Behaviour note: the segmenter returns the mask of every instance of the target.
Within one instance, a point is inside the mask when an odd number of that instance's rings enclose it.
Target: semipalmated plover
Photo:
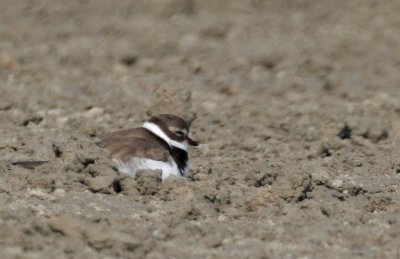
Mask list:
[[[189,146],[198,146],[197,142],[189,138],[189,124],[183,119],[177,116],[169,114],[160,114],[152,117],[139,128],[127,129],[109,133],[102,138],[99,146],[108,150],[116,164],[119,171],[130,176],[134,176],[138,170],[142,169],[161,170],[163,180],[171,175],[182,176],[188,176],[189,170],[189,157],[188,152]]]

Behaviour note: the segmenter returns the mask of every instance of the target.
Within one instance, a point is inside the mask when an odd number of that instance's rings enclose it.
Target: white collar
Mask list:
[[[163,132],[159,126],[153,123],[149,122],[145,122],[142,127],[148,130],[157,136],[161,138],[171,146],[187,151],[188,149],[188,145],[186,141],[182,143],[176,141],[171,139]]]

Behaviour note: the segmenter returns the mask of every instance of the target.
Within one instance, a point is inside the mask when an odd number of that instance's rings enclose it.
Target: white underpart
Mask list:
[[[125,163],[117,159],[113,159],[117,166],[120,172],[131,176],[135,176],[136,172],[141,169],[146,169],[155,170],[160,169],[162,172],[162,179],[164,179],[171,175],[181,176],[181,173],[175,161],[171,157],[170,161],[160,161],[144,158],[134,157]],[[171,139],[163,132],[159,126],[153,123],[149,122],[145,122],[142,127],[150,131],[154,134],[163,139],[168,145],[188,151],[188,145],[187,140],[181,143]],[[184,169],[182,173],[185,176],[187,176],[189,172],[189,160],[187,165]]]
[[[149,122],[145,122],[142,127],[150,131],[156,135],[161,138],[171,146],[173,146],[182,149],[186,151],[188,150],[188,145],[187,141],[185,141],[181,143],[171,139],[163,132],[159,126],[153,123]]]
[[[158,169],[162,171],[162,179],[164,179],[171,175],[182,176],[177,165],[174,161],[170,162],[166,162],[149,159],[134,157],[125,163],[117,159],[112,160],[117,164],[118,170],[122,173],[132,176],[134,176],[138,170],[145,169],[156,170]],[[188,170],[185,168],[185,174]]]

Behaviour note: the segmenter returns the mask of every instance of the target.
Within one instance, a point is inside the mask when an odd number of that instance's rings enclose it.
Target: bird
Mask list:
[[[109,133],[103,136],[98,144],[102,148],[106,149],[110,154],[112,159],[115,163],[119,172],[127,175],[134,176],[138,170],[146,169],[155,170],[161,170],[163,180],[172,175],[187,177],[189,176],[189,146],[199,146],[199,143],[189,137],[189,123],[179,116],[171,114],[159,114],[149,118],[141,127],[121,130]]]
[[[115,163],[119,172],[131,176],[135,176],[138,170],[161,170],[163,180],[172,175],[189,177],[189,146],[199,146],[199,143],[189,137],[189,132],[190,124],[182,118],[176,115],[170,114],[160,114],[151,117],[140,127],[115,131],[102,136],[97,144],[101,148],[106,149]],[[36,167],[51,162],[43,160],[44,161],[18,161],[12,162],[12,165],[20,166],[26,169],[32,170]]]

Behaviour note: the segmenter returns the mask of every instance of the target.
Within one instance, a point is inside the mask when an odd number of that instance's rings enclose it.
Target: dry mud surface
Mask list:
[[[3,0],[0,6],[0,258],[7,258],[255,258],[398,258],[400,253],[399,187],[400,171],[400,32],[399,1],[330,1],[252,1],[176,0],[136,1],[19,1]],[[185,178],[170,178],[161,183],[156,173],[145,173],[133,178],[117,174],[106,152],[96,146],[99,136],[113,130],[138,126],[152,114],[161,112],[180,114],[193,121],[192,136],[203,144],[191,150],[193,182]],[[10,162],[28,159],[51,161],[31,171],[14,166]]]

